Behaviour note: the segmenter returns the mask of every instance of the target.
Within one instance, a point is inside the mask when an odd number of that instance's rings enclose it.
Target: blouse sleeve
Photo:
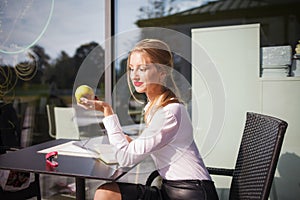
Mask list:
[[[123,132],[120,124],[117,115],[112,115],[104,118],[103,122],[108,134],[109,141],[116,147],[117,151],[116,156],[118,161],[121,166],[130,166],[135,164],[141,161],[145,158],[150,154],[162,148],[170,143],[176,134],[178,127],[178,121],[173,113],[167,110],[159,109],[154,115],[148,127],[143,130],[142,134],[138,138],[134,140],[129,143],[126,138]]]

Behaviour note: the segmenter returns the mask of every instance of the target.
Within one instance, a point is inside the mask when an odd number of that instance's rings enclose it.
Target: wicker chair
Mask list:
[[[285,132],[288,124],[284,121],[273,117],[255,113],[248,112],[246,116],[246,121],[238,155],[236,162],[235,169],[208,168],[210,174],[217,175],[232,176],[231,186],[230,188],[229,199],[257,199],[264,200],[268,199],[270,191],[282,145]],[[148,178],[146,184],[150,186],[152,182],[158,174],[155,170]]]

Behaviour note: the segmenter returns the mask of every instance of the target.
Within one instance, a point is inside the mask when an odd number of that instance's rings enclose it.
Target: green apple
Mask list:
[[[94,91],[93,90],[90,86],[86,85],[82,85],[78,87],[75,92],[75,97],[77,102],[80,102],[80,98],[86,98],[92,100],[90,99],[94,99],[95,95]]]

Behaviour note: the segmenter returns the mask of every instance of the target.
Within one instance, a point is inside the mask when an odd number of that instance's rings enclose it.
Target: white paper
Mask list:
[[[100,156],[95,153],[88,150],[75,145],[73,143],[77,141],[71,141],[69,142],[55,146],[45,149],[38,151],[38,153],[45,153],[45,154],[53,151],[57,151],[58,153],[58,155],[64,155],[82,157],[86,157],[97,158]]]
[[[53,151],[57,151],[59,156],[60,155],[74,156],[81,157],[88,157],[93,158],[100,159],[106,163],[109,164],[117,164],[117,161],[115,157],[115,150],[112,145],[108,144],[100,144],[102,143],[97,144],[97,148],[94,149],[94,151],[89,150],[88,148],[84,148],[77,145],[74,145],[74,143],[79,141],[71,141],[66,143],[55,146],[45,149],[38,151],[38,153],[45,153],[45,154]]]

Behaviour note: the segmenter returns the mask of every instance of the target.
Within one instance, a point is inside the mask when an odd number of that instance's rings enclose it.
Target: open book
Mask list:
[[[95,137],[87,139],[74,142],[73,144],[82,148],[86,149],[95,153],[99,156],[98,158],[105,162],[107,164],[116,164],[118,163],[115,157],[116,152],[114,146],[108,143],[108,141],[107,137],[99,136],[100,137]]]

